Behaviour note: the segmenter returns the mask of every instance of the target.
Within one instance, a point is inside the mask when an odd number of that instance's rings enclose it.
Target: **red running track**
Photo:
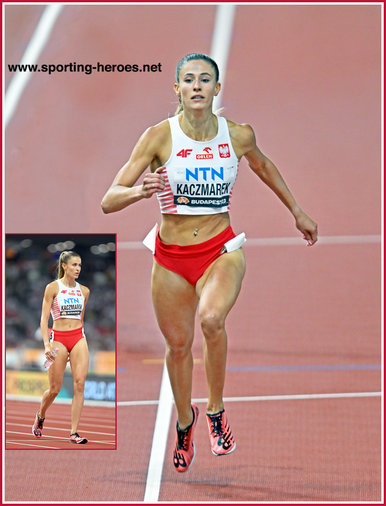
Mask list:
[[[204,417],[206,391],[199,329],[194,344],[195,367],[193,392],[201,411],[196,440],[198,454],[194,465],[187,475],[177,475],[171,466],[175,412],[172,417],[159,496],[162,502],[378,501],[382,499],[381,459],[382,407],[380,396],[357,396],[381,392],[381,254],[380,241],[381,220],[380,71],[380,5],[238,5],[223,96],[224,116],[254,125],[260,148],[276,162],[302,206],[318,221],[322,237],[336,237],[309,249],[302,245],[257,245],[256,238],[295,237],[297,233],[287,211],[241,162],[233,199],[232,221],[234,229],[246,232],[247,273],[241,295],[228,320],[229,354],[226,388],[227,408],[239,448],[231,456],[217,459],[210,454]],[[9,501],[143,501],[162,372],[163,343],[151,308],[150,287],[151,255],[137,244],[159,217],[156,201],[146,201],[113,216],[103,216],[98,206],[102,196],[144,129],[173,113],[176,105],[172,88],[175,63],[189,51],[209,52],[216,10],[214,5],[112,5],[66,5],[39,60],[45,62],[163,63],[163,72],[156,74],[79,74],[33,75],[6,132],[6,232],[103,232],[118,233],[118,429],[117,450],[99,452],[60,452],[7,450],[5,457],[5,499]],[[35,12],[13,4],[6,8],[8,55],[16,55],[19,42],[17,18]],[[56,218],[58,188],[75,181],[65,223]],[[33,462],[44,478],[38,486],[27,476]],[[69,486],[68,478],[75,473],[78,487]],[[36,195],[44,195],[44,205],[37,205]],[[337,398],[330,395],[347,393],[354,397]],[[21,212],[25,205],[34,212]]]
[[[84,406],[78,431],[80,435],[88,439],[88,443],[84,445],[77,445],[69,441],[69,436],[71,432],[71,404],[54,403],[47,412],[42,438],[35,438],[32,434],[32,425],[39,406],[39,402],[32,402],[12,401],[8,400],[6,406],[6,450],[68,449],[106,449],[111,450],[116,448],[116,424],[115,409],[111,407],[95,406]]]

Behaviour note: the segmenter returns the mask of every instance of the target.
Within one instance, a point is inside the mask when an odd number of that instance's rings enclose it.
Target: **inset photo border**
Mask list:
[[[5,450],[34,449],[116,449],[116,234],[5,234],[5,299],[6,327],[3,357],[6,430],[5,431]],[[52,364],[47,365],[50,349],[58,354]]]

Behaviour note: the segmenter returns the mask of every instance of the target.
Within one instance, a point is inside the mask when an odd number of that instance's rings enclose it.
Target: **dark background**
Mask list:
[[[57,263],[62,250],[72,250],[79,254],[82,260],[82,270],[78,282],[90,288],[90,295],[85,312],[85,331],[91,350],[115,350],[115,234],[6,234],[6,348],[19,346],[30,347],[41,347],[40,320],[43,296],[46,285],[57,278]]]

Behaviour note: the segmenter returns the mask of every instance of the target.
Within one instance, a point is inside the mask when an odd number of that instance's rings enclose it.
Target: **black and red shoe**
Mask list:
[[[211,449],[212,453],[217,456],[225,455],[233,452],[236,448],[236,444],[224,410],[223,410],[215,414],[207,414],[207,419]]]
[[[45,418],[40,418],[39,416],[39,412],[37,412],[35,416],[35,420],[33,425],[32,428],[32,434],[37,438],[41,438],[42,436],[43,425]]]
[[[192,404],[193,420],[190,426],[183,430],[180,429],[177,422],[176,426],[177,430],[176,443],[173,456],[173,461],[175,469],[179,472],[185,472],[192,466],[195,456],[196,450],[193,441],[193,436],[199,413],[198,407]]]
[[[88,443],[88,439],[81,437],[77,432],[70,435],[70,442],[77,444],[84,444]]]

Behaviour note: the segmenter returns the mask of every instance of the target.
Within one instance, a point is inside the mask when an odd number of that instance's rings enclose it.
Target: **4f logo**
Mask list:
[[[193,149],[183,149],[179,151],[176,156],[180,156],[184,158],[186,158],[191,154],[192,150]]]
[[[230,151],[229,146],[226,142],[226,144],[219,144],[218,146],[220,158],[226,158],[230,157]]]

